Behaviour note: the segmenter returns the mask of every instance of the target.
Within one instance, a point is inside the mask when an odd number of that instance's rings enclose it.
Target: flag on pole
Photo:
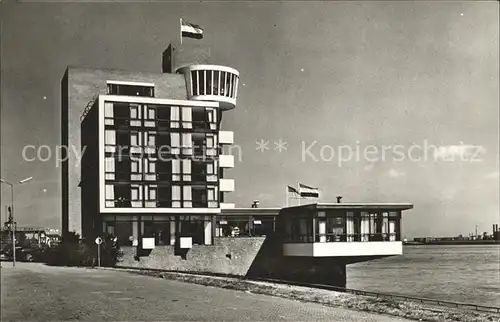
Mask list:
[[[306,197],[319,198],[319,189],[317,188],[312,187],[299,183],[299,193],[301,197]]]
[[[295,188],[290,186],[287,186],[287,190],[290,195],[291,192],[291,194],[299,196],[297,195],[299,195],[299,191]]]
[[[193,38],[198,39],[202,39],[203,37],[203,29],[198,25],[190,23],[186,21],[181,18],[181,37]]]

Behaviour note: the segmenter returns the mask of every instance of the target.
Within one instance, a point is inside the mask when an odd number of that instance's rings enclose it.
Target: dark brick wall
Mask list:
[[[198,272],[284,279],[327,284],[342,287],[346,286],[345,264],[334,258],[288,257],[282,256],[281,244],[270,235],[269,237],[227,238],[215,238],[214,245],[195,245],[187,252],[185,259],[176,253],[174,246],[157,246],[148,255],[140,256],[138,261],[136,257],[137,253],[137,247],[122,247],[124,254],[123,261],[118,265],[124,267],[150,268],[190,272]]]

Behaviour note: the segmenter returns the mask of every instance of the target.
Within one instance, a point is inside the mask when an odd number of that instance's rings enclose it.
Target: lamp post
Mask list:
[[[0,178],[0,182],[9,185],[11,190],[11,216],[12,220],[11,225],[12,234],[13,252],[13,266],[15,266],[16,261],[16,257],[15,236],[15,232],[16,230],[14,216],[14,184],[6,180]],[[19,181],[18,184],[22,184],[27,182],[33,179],[33,177],[29,177]]]

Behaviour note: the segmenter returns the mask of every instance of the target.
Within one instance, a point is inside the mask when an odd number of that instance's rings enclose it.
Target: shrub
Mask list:
[[[59,266],[92,266],[97,265],[97,246],[93,240],[81,241],[78,234],[74,233],[71,233],[63,238],[62,242],[55,247],[48,249],[45,253],[46,263],[50,265]],[[119,246],[114,240],[113,236],[108,236],[103,238],[103,242],[100,246],[100,262],[101,266],[113,267],[120,259],[122,255]]]

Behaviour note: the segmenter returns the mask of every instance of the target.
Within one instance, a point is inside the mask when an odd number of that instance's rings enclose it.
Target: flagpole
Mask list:
[[[301,183],[297,182],[297,188],[298,188],[297,190],[299,194],[299,199],[298,197],[299,203],[299,207],[301,204],[301,198],[302,198],[300,190],[300,184]]]
[[[285,190],[286,194],[285,193],[286,201],[286,207],[289,207],[289,203],[288,192],[288,186],[285,186]]]
[[[182,46],[182,18],[180,18],[180,43]]]

